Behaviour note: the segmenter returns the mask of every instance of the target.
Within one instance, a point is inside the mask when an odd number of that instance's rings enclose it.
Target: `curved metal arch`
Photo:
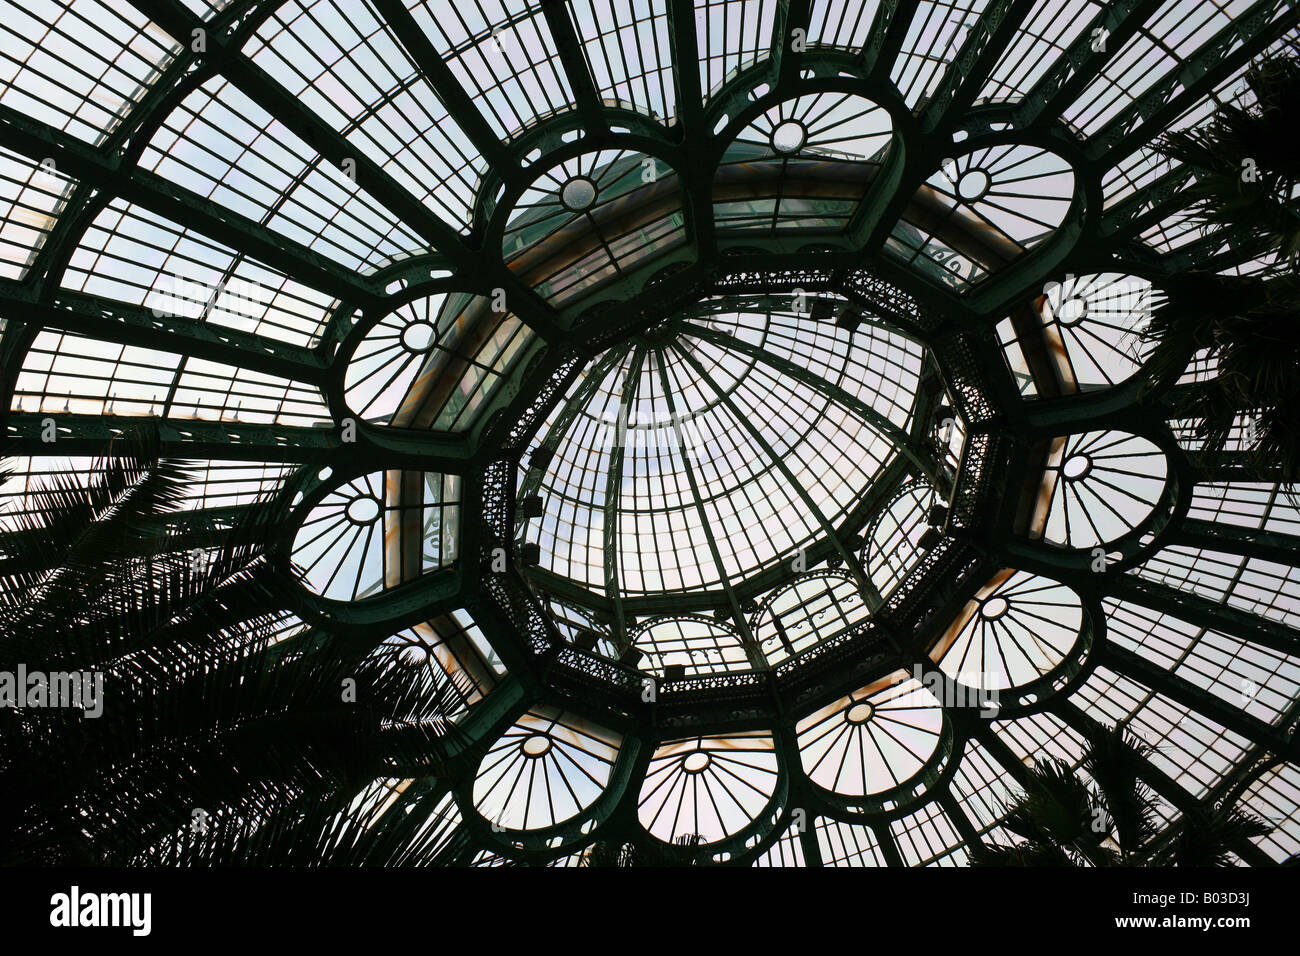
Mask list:
[[[1098,559],[1097,551],[1101,549],[1103,562],[1107,572],[1121,573],[1139,565],[1166,546],[1168,535],[1181,524],[1189,509],[1194,487],[1189,459],[1164,422],[1153,415],[1144,420],[1128,420],[1129,427],[1112,427],[1094,422],[1094,430],[1113,431],[1130,434],[1151,441],[1164,455],[1167,465],[1165,481],[1160,496],[1144,518],[1118,538],[1087,548],[1073,548],[1025,538],[1011,538],[1006,544],[1008,554],[1014,559],[1035,561],[1039,567],[1053,567],[1064,570],[1089,571]]]
[[[639,775],[636,770],[648,760],[642,753],[647,749],[635,735],[623,735],[608,781],[599,797],[575,816],[544,828],[520,830],[506,828],[482,815],[474,803],[473,790],[478,777],[470,773],[452,787],[463,819],[482,845],[512,859],[553,859],[582,848],[611,828],[606,826],[635,787]],[[509,720],[513,721],[529,711],[526,704]]]
[[[1031,681],[998,691],[990,701],[987,720],[1013,719],[1042,712],[1053,697],[1069,695],[1086,681],[1097,665],[1098,652],[1107,642],[1106,618],[1102,605],[1103,594],[1094,587],[1082,591],[1078,589],[1076,576],[1069,582],[1057,581],[1079,597],[1081,613],[1080,625],[1070,649],[1057,664]],[[937,649],[937,643],[930,643],[924,650],[926,660],[931,662],[946,693],[961,693],[956,683],[941,670],[942,656],[936,660],[933,655]],[[1057,580],[1046,573],[1035,571],[1047,580]],[[985,712],[978,712],[980,719],[985,719]]]
[[[911,775],[892,786],[871,794],[851,795],[829,790],[814,782],[804,768],[801,757],[796,753],[792,762],[792,773],[798,776],[808,803],[817,814],[848,823],[887,822],[906,816],[935,799],[939,782],[950,778],[959,761],[952,759],[961,752],[961,741],[948,708],[939,699],[937,709],[941,720],[934,750]],[[941,681],[943,674],[927,668],[922,671],[926,680],[933,678],[936,672]]]
[[[755,855],[756,848],[778,830],[791,783],[790,761],[784,750],[785,744],[780,735],[770,731],[777,768],[771,795],[750,821],[734,833],[719,840],[688,849],[677,849],[678,858],[691,859],[699,863],[723,862],[719,858],[725,855],[728,862]],[[661,850],[671,847],[648,832],[634,815],[637,834],[642,841],[654,844]],[[696,734],[688,733],[686,737],[659,735],[652,746],[647,747],[648,757],[652,757],[657,745],[677,739],[689,739]],[[633,813],[639,808],[640,786],[628,791],[634,802]]]
[[[666,139],[628,133],[612,133],[594,143],[584,136],[572,142],[563,142],[544,152],[534,161],[523,168],[514,182],[507,184],[505,190],[496,198],[492,214],[485,224],[482,247],[498,257],[509,215],[524,192],[543,175],[563,162],[591,153],[622,149],[654,158],[665,163],[680,182],[687,182],[691,162],[681,147]],[[684,195],[689,193],[688,185],[682,191]],[[684,209],[690,204],[683,203]]]
[[[1094,597],[1089,597],[1090,603],[1097,594],[1104,593],[1113,593],[1117,600],[1130,597],[1131,593],[1120,591],[1111,591],[1115,582],[1110,575],[1103,575],[1098,580],[1087,571],[1076,568],[1063,568],[1055,568],[1061,572],[1062,578],[1068,581],[1073,581]],[[1186,470],[1188,480],[1185,487],[1180,480],[1178,499],[1178,504],[1169,519],[1169,527],[1177,529],[1181,527],[1186,517],[1186,509],[1182,508],[1183,503],[1189,501],[1192,492],[1191,483],[1192,469],[1193,465],[1191,456],[1179,449],[1179,454],[1172,459],[1178,464],[1179,476],[1182,480],[1184,467]],[[1082,263],[1082,261],[1094,261],[1099,265],[1109,265],[1109,268],[1115,268],[1113,264],[1120,260],[1108,258],[1109,253],[1104,251],[1104,246],[1111,245],[1087,234],[1070,253],[1071,257],[1071,263]],[[1116,400],[1111,406],[1105,406],[1100,402],[1093,402],[1091,397],[1087,398],[1088,404],[1085,409],[1089,418],[1076,418],[1070,420],[1070,425],[1077,424],[1092,424],[1092,416],[1099,415],[1106,416],[1105,420],[1117,422],[1125,421],[1130,413],[1125,410],[1126,400],[1132,396],[1126,393],[1123,401]],[[1034,428],[1045,432],[1052,431],[1053,427],[1060,428],[1066,419],[1057,417],[1065,415],[1067,410],[1065,406],[1059,406],[1051,408],[1040,406],[1041,407],[1023,409],[1024,420],[1034,422]],[[1137,274],[1141,271],[1151,273],[1153,277],[1164,276],[1166,265],[1175,260],[1166,257],[1157,261],[1153,259],[1127,267],[1127,271]],[[813,62],[816,69],[824,64],[828,64],[829,60],[820,59],[817,51],[811,51],[802,61]],[[879,39],[872,48],[888,49],[889,44],[885,40],[884,34],[878,29],[874,33]],[[744,858],[749,858],[757,854],[757,849],[751,848],[745,851],[744,855],[739,855],[730,862],[739,862]],[[768,840],[775,840],[780,833],[780,827],[779,826],[763,838],[763,845],[767,845]],[[982,310],[983,306],[979,303],[972,303],[965,307],[972,313]],[[1148,4],[1125,4],[1125,13],[1129,8],[1139,9],[1149,9]],[[1041,111],[1034,114],[1039,120],[1036,125],[1043,126],[1042,117],[1051,111]],[[1080,678],[1077,674],[1066,687],[1064,692],[1069,692]],[[1080,674],[1086,675],[1093,665],[1091,661],[1086,661]],[[1029,708],[1036,710],[1048,705],[1041,701],[1035,701]],[[356,630],[363,633],[370,625],[362,622],[356,624]],[[954,760],[950,765],[945,767],[945,773],[951,773],[956,766],[958,761]],[[927,302],[934,302],[939,299],[939,294],[927,294]],[[519,408],[520,402],[511,402],[511,415]],[[1021,281],[1022,268],[1016,267],[1015,274],[1017,281]],[[881,10],[881,22],[888,26],[888,16]],[[788,822],[789,816],[789,808],[783,808],[783,819]],[[1040,267],[1041,264],[1036,264],[1032,272],[1040,272],[1049,267]],[[996,553],[1003,548],[994,541],[991,548]],[[99,196],[107,201],[110,197],[106,191],[101,191]],[[1129,17],[1127,22],[1134,23],[1140,22],[1140,17]],[[490,429],[485,420],[485,433],[495,431],[495,424]],[[6,346],[14,341],[12,333],[7,337]],[[65,217],[61,217],[59,225],[64,227],[67,213],[65,211]],[[1051,575],[1053,570],[1048,566],[1040,566]],[[1174,395],[1170,393],[1171,402],[1177,405]],[[65,229],[64,240],[72,234]],[[1038,92],[1048,91],[1049,83]],[[402,268],[394,266],[394,275]],[[1027,277],[1031,269],[1022,269]],[[175,95],[175,90],[169,90],[167,95]],[[1158,540],[1165,540],[1165,533],[1163,532]],[[1097,604],[1100,613],[1100,598],[1096,598]],[[564,117],[576,118],[565,112]],[[796,250],[792,250],[792,255],[801,254]],[[588,140],[589,146],[598,140]],[[1115,567],[1113,571],[1117,572],[1123,568]],[[1019,113],[1019,107],[1013,107],[1014,111]],[[411,265],[407,265],[407,269],[416,269]],[[473,587],[465,589],[465,591],[474,591]],[[1090,183],[1093,177],[1085,177]],[[515,453],[521,449],[515,445]],[[695,65],[687,63],[689,69]],[[46,248],[57,248],[56,244]],[[1126,254],[1121,247],[1121,255]],[[341,462],[345,459],[332,459]],[[1131,558],[1130,561],[1135,561],[1139,558]],[[13,329],[19,328],[15,323]],[[521,389],[522,393],[529,389]],[[414,610],[407,614],[415,614]],[[1145,551],[1139,551],[1140,555]],[[680,127],[685,125],[679,123]],[[1031,103],[1027,105],[1035,105]]]

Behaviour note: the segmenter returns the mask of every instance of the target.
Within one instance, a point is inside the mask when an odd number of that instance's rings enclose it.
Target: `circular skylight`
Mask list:
[[[982,169],[972,168],[963,173],[957,184],[957,192],[960,198],[968,202],[972,202],[983,197],[988,190],[991,183],[991,179],[988,173]]]
[[[564,184],[561,188],[561,200],[568,209],[575,211],[587,210],[596,200],[596,187],[591,181],[581,177],[575,177]]]
[[[433,344],[435,333],[433,326],[425,321],[408,324],[401,334],[402,345],[409,351],[415,353],[426,352]]]
[[[772,137],[773,148],[779,153],[788,154],[796,152],[802,147],[808,135],[801,123],[793,120],[785,120],[773,130]]]
[[[1142,337],[1174,276],[1190,270],[1253,276],[1274,260],[1231,230],[1203,227],[1189,210],[1196,173],[1156,152],[1161,133],[1205,125],[1222,104],[1242,103],[1249,62],[1296,41],[1300,10],[1270,3],[1008,5],[971,0],[853,5],[735,2],[396,3],[331,0],[127,5],[83,0],[5,19],[0,149],[0,323],[8,476],[0,487],[8,529],[48,505],[45,482],[86,483],[109,443],[143,422],[163,456],[188,463],[191,476],[167,524],[186,542],[219,543],[260,498],[278,501],[290,516],[267,534],[276,562],[295,565],[302,585],[267,617],[268,641],[306,634],[294,647],[390,655],[412,699],[448,702],[425,764],[406,762],[356,795],[370,833],[413,833],[402,863],[578,865],[600,844],[635,846],[701,865],[965,865],[982,846],[1016,843],[1001,800],[1044,758],[1079,768],[1104,727],[1122,725],[1154,747],[1137,771],[1176,811],[1160,811],[1161,832],[1228,797],[1272,824],[1269,835],[1234,840],[1230,858],[1251,865],[1295,859],[1300,778],[1291,732],[1300,695],[1300,519],[1294,487],[1252,468],[1249,415],[1227,422],[1224,453],[1208,454],[1189,387],[1218,374],[1204,354],[1157,378]]]

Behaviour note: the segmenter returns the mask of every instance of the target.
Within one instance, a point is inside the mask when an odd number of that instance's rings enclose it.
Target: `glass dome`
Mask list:
[[[1247,416],[1234,421],[1225,456],[1204,455],[1184,386],[1216,374],[1195,356],[1177,382],[1152,383],[1143,331],[1174,277],[1190,269],[1253,276],[1276,260],[1230,229],[1202,229],[1188,207],[1193,171],[1154,149],[1162,133],[1205,125],[1221,105],[1247,102],[1247,67],[1300,39],[1300,10],[1284,0],[780,3],[776,0],[287,0],[61,0],[6,8],[0,20],[0,326],[8,470],[0,522],[39,508],[45,481],[86,482],[110,439],[142,421],[195,473],[174,525],[202,546],[219,540],[259,498],[283,502],[292,517],[274,547],[303,572],[284,627],[399,646],[422,693],[454,693],[460,744],[430,743],[440,774],[381,777],[355,799],[440,864],[581,865],[599,844],[647,846],[676,863],[781,866],[967,865],[979,845],[1011,846],[1005,803],[1037,760],[1058,759],[1077,770],[1105,727],[1121,724],[1155,747],[1139,773],[1159,797],[1160,830],[1228,798],[1269,821],[1270,832],[1230,848],[1243,866],[1285,862],[1300,850],[1300,758],[1293,732],[1300,705],[1300,518],[1293,486],[1245,468]]]
[[[923,358],[922,346],[883,327],[847,330],[795,311],[709,312],[697,319],[672,321],[593,360],[538,431],[539,444],[553,453],[544,469],[523,468],[519,485],[553,505],[533,528],[525,521],[523,535],[540,541],[541,568],[605,594],[605,542],[609,540],[621,595],[726,588],[785,559],[792,562],[813,542],[829,537],[903,449],[917,458],[910,432]]]

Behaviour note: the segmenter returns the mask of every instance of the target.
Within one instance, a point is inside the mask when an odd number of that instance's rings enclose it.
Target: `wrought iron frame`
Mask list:
[[[21,360],[41,329],[55,329],[205,358],[321,386],[337,418],[345,412],[342,358],[371,322],[416,296],[451,288],[484,294],[500,288],[538,339],[470,430],[458,434],[402,433],[360,423],[354,443],[333,430],[158,420],[162,452],[174,457],[292,462],[311,473],[328,463],[333,480],[383,468],[454,472],[466,482],[461,552],[456,565],[350,608],[303,593],[298,614],[363,644],[453,608],[468,607],[510,671],[464,725],[475,745],[440,756],[450,776],[409,788],[399,803],[429,807],[454,790],[465,825],[446,859],[467,864],[484,851],[523,863],[545,863],[596,840],[650,840],[636,821],[636,786],[658,742],[681,736],[769,728],[785,769],[767,813],[724,842],[678,851],[702,862],[750,863],[788,831],[793,811],[867,821],[887,862],[902,863],[888,824],[935,799],[968,844],[982,833],[946,788],[967,746],[977,741],[1014,780],[1025,780],[1024,767],[988,723],[966,711],[948,715],[940,760],[911,799],[850,812],[799,774],[793,723],[806,710],[898,668],[933,667],[926,652],[954,614],[994,570],[1011,567],[1047,574],[1076,591],[1087,609],[1090,640],[1063,687],[1076,687],[1100,663],[1218,721],[1251,742],[1253,757],[1205,799],[1238,791],[1260,760],[1298,761],[1294,707],[1283,723],[1269,725],[1108,641],[1101,601],[1109,595],[1290,654],[1300,654],[1300,631],[1124,573],[1168,543],[1193,544],[1294,565],[1300,538],[1274,532],[1244,531],[1186,518],[1194,483],[1231,472],[1181,450],[1166,422],[1179,413],[1178,389],[1140,403],[1135,381],[1097,394],[1021,401],[992,328],[1061,273],[1115,271],[1160,281],[1194,263],[1250,258],[1248,246],[1221,253],[1222,235],[1161,255],[1139,241],[1143,229],[1180,207],[1181,171],[1102,215],[1100,181],[1108,169],[1300,22],[1295,0],[1261,0],[1092,137],[1082,139],[1061,120],[1061,111],[1158,7],[1157,0],[1110,2],[1092,25],[1110,31],[1109,51],[1091,49],[1088,29],[1019,102],[975,104],[979,91],[1032,5],[1030,0],[995,0],[985,8],[933,95],[914,115],[887,77],[911,19],[906,0],[882,0],[863,49],[797,48],[790,38],[809,24],[810,0],[782,0],[770,53],[705,98],[700,87],[693,2],[667,0],[679,114],[667,127],[624,105],[601,103],[564,4],[542,0],[574,98],[573,110],[543,119],[507,144],[492,134],[400,1],[374,0],[489,166],[467,234],[442,222],[239,52],[276,4],[236,0],[204,24],[178,0],[131,0],[181,45],[181,53],[97,147],[0,105],[0,146],[38,161],[50,159],[77,184],[23,281],[0,281],[0,396],[7,456],[99,454],[127,419],[9,411]],[[968,429],[943,539],[863,626],[769,671],[660,683],[653,702],[643,700],[645,674],[564,641],[537,598],[538,589],[562,595],[573,586],[515,560],[515,474],[538,426],[582,368],[607,349],[710,295],[745,300],[796,289],[836,294],[879,313],[924,342]],[[361,182],[438,250],[364,276],[136,165],[152,134],[186,94],[216,75],[227,79],[332,162],[355,158]],[[336,296],[339,304],[319,345],[301,348],[62,289],[60,282],[83,231],[114,196],[181,222]],[[647,261],[570,305],[552,308],[497,257],[505,210],[539,171],[579,152],[608,147],[635,150],[668,162],[678,177],[689,242],[662,260]],[[892,148],[845,232],[731,236],[714,228],[710,184],[726,143],[754,116],[783,99],[820,89],[859,92],[887,110],[894,125]],[[953,148],[953,134],[963,134],[962,149],[1011,140],[1045,147],[1069,160],[1079,185],[1069,216],[1053,238],[964,296],[928,281],[885,255],[883,245],[906,203]],[[1015,534],[1015,517],[1035,481],[1045,440],[1087,427],[1149,435],[1167,453],[1171,478],[1159,518],[1133,531],[1104,573],[1091,572],[1086,558]],[[517,716],[540,701],[562,706],[622,733],[627,741],[607,794],[584,816],[547,831],[498,833],[473,811],[472,772],[488,743]],[[900,463],[870,499],[810,553],[810,566],[848,550],[910,469]],[[937,398],[923,398],[905,441],[921,471],[933,447]],[[1063,692],[1016,708],[1050,712],[1088,739],[1099,729]],[[1150,764],[1143,778],[1180,810],[1202,802]],[[235,514],[228,510],[189,514],[184,522],[198,540],[220,534]],[[677,598],[610,601],[617,618],[685,607]],[[307,507],[328,489],[306,476],[290,486]],[[735,602],[722,593],[700,593],[688,609],[708,612]],[[810,827],[797,835],[807,863],[821,862]],[[207,53],[191,52],[187,39],[200,26],[209,32]],[[749,580],[741,599],[776,585],[778,575]],[[506,572],[489,571],[495,547],[512,557]],[[1237,850],[1248,863],[1269,861],[1248,843]],[[42,440],[50,416],[58,423],[56,443]],[[428,279],[431,267],[450,269],[451,279]],[[904,289],[912,304],[887,297]]]

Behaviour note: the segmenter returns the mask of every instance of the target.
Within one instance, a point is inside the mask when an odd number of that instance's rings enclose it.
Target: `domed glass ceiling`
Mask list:
[[[1246,475],[1232,458],[1205,458],[1176,385],[1154,403],[1138,401],[1146,356],[1139,334],[1170,276],[1192,267],[1249,275],[1269,262],[1236,236],[1198,229],[1182,195],[1192,173],[1153,152],[1160,133],[1204,123],[1221,103],[1239,101],[1251,59],[1296,41],[1300,12],[1287,0],[867,0],[469,0],[453,3],[406,0],[46,0],[7,6],[0,20],[0,337],[10,478],[2,490],[6,515],[37,507],[29,492],[52,475],[80,482],[109,439],[140,420],[156,424],[163,452],[196,465],[180,529],[210,545],[260,496],[280,496],[295,509],[278,548],[305,572],[281,638],[342,626],[402,652],[414,680],[453,692],[467,746],[436,755],[443,777],[377,780],[358,799],[454,864],[576,865],[594,841],[651,843],[684,860],[733,865],[962,865],[976,842],[1010,845],[1001,802],[1036,758],[1079,763],[1101,725],[1124,724],[1157,747],[1142,777],[1162,798],[1162,825],[1231,794],[1274,828],[1232,849],[1241,864],[1287,861],[1297,853],[1300,519],[1289,487]],[[1215,374],[1194,361],[1182,383]]]
[[[543,425],[538,439],[555,454],[539,478],[523,473],[522,485],[554,504],[536,528],[545,569],[604,592],[605,541],[609,539],[620,592],[637,594],[701,589],[740,579],[799,551],[837,526],[899,451],[895,441],[907,446],[922,357],[921,346],[884,328],[852,332],[791,311],[716,313],[666,326],[649,338],[617,347],[620,354],[598,357]]]

